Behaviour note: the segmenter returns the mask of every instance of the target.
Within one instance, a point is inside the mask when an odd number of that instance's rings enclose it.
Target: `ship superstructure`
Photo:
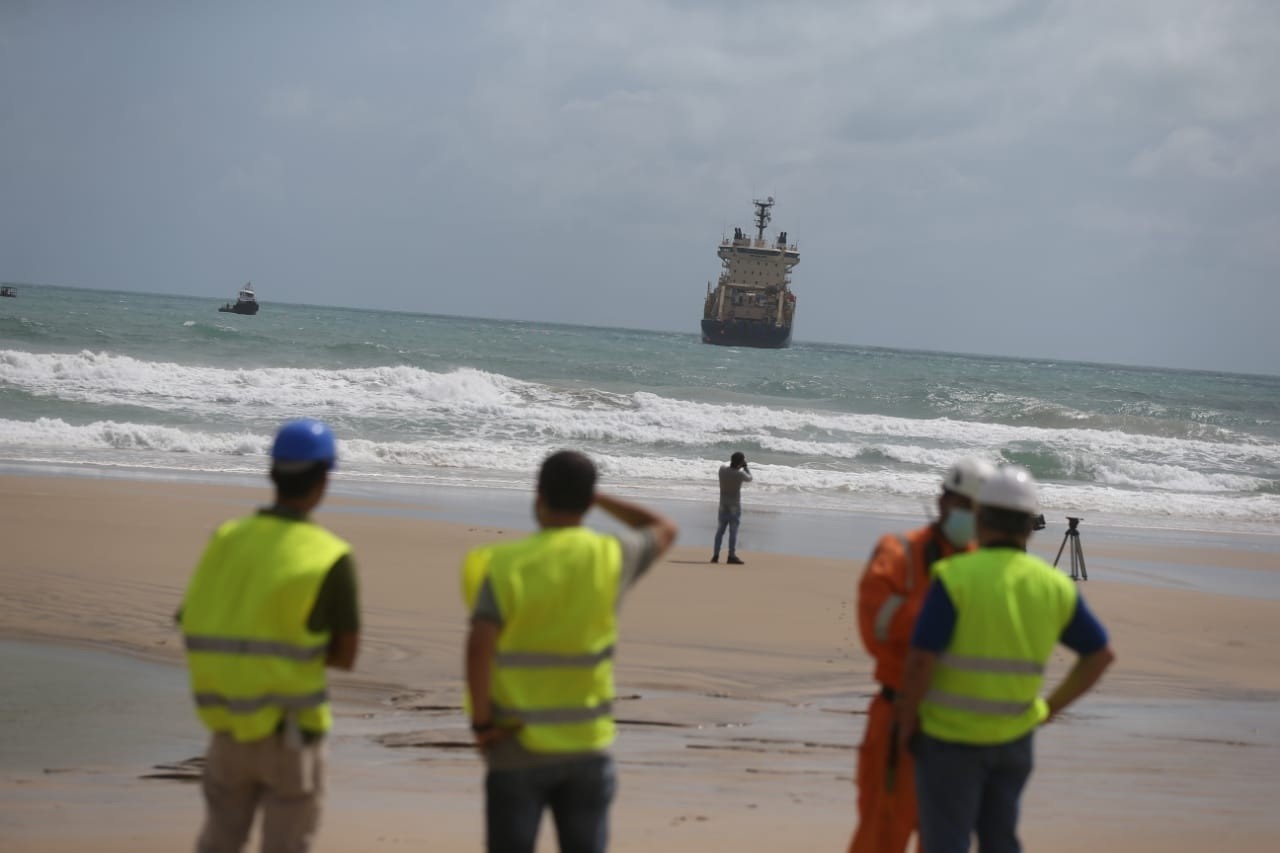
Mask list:
[[[763,234],[770,221],[774,200],[771,196],[764,200],[754,200],[756,235],[752,236],[736,227],[732,238],[723,238],[718,250],[723,268],[716,286],[708,285],[701,325],[703,342],[710,344],[767,348],[783,348],[790,344],[796,299],[790,288],[790,271],[800,260],[797,244],[787,242],[787,232],[782,231],[772,243]]]

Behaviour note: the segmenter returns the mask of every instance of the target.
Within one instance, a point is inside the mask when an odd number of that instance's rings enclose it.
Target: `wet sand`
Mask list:
[[[0,847],[35,851],[187,849],[200,819],[196,759],[203,736],[185,701],[185,681],[172,615],[200,548],[214,525],[263,501],[264,489],[106,480],[0,476],[0,511],[6,533],[0,637],[0,669],[8,692],[0,719]],[[683,543],[641,583],[625,606],[618,663],[621,783],[612,850],[842,849],[854,825],[852,767],[871,681],[869,662],[855,639],[850,597],[873,531],[905,526],[898,518],[804,518],[809,553],[856,553],[857,560],[746,551],[747,566],[706,565],[706,526],[685,507],[664,507],[685,521]],[[1111,631],[1120,661],[1097,693],[1038,736],[1038,768],[1024,801],[1023,837],[1030,850],[1271,850],[1279,846],[1280,688],[1280,538],[1102,532],[1084,528],[1091,580],[1082,588]],[[359,673],[334,680],[340,702],[321,851],[481,848],[480,764],[468,747],[459,673],[464,617],[457,590],[457,565],[468,546],[525,532],[518,513],[528,496],[510,495],[503,506],[430,503],[339,494],[318,517],[355,544],[367,627]],[[1063,530],[1050,528],[1033,549],[1052,560]],[[758,546],[777,541],[762,518],[750,541]],[[1055,659],[1051,679],[1069,663],[1065,652]],[[548,826],[540,849],[554,849]]]

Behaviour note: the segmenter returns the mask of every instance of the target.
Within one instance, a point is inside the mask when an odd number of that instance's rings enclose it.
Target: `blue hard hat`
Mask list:
[[[278,468],[303,467],[316,462],[326,462],[329,469],[336,467],[336,440],[330,427],[321,421],[310,419],[301,419],[288,422],[281,426],[276,434],[271,451],[272,463]]]

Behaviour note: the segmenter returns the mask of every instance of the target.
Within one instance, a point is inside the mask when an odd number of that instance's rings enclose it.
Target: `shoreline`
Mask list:
[[[499,512],[504,523],[530,525],[528,508],[532,477],[512,482],[478,470],[473,481],[458,473],[457,478],[423,481],[340,471],[331,486],[331,497],[363,500],[404,509],[436,504],[443,516],[475,524],[477,519],[458,517],[459,508],[481,508],[486,522]],[[1049,529],[1038,534],[1041,538],[1064,531],[1068,514],[1083,515],[1083,528],[1109,538],[1165,536],[1220,541],[1255,540],[1261,548],[1280,550],[1280,529],[1268,522],[1095,513],[1086,509],[1046,510]],[[264,474],[254,471],[135,467],[110,463],[73,463],[48,460],[33,462],[8,460],[0,462],[0,477],[107,480],[125,482],[160,483],[180,487],[262,488],[267,481]],[[895,497],[890,509],[866,494],[849,494],[842,503],[827,497],[816,503],[805,502],[805,494],[756,493],[743,503],[748,512],[763,518],[876,519],[875,530],[922,524],[935,505],[935,495],[912,498]],[[645,503],[659,504],[683,523],[709,514],[713,526],[716,489],[713,471],[709,472],[704,490],[667,492],[662,485],[648,481],[614,484],[605,479],[601,486]],[[839,556],[827,551],[812,551],[799,537],[789,537],[784,545],[770,551],[815,556]],[[246,457],[246,463],[267,464],[263,458]]]
[[[853,623],[853,589],[871,535],[907,525],[878,517],[844,521],[831,535],[853,543],[844,559],[746,551],[747,566],[708,565],[699,531],[683,530],[683,542],[632,591],[623,610],[618,660],[621,795],[615,810],[614,850],[627,851],[844,847],[854,825],[852,770],[872,678]],[[1280,677],[1270,653],[1280,641],[1280,594],[1254,597],[1121,579],[1126,561],[1149,563],[1174,576],[1217,564],[1255,578],[1273,593],[1280,584],[1274,552],[1207,539],[1185,549],[1129,535],[1112,542],[1102,535],[1086,540],[1092,580],[1080,587],[1111,633],[1120,661],[1098,690],[1038,738],[1039,765],[1024,803],[1023,838],[1029,849],[1066,853],[1086,842],[1098,850],[1271,850],[1280,838],[1280,818],[1269,803],[1280,746],[1280,722],[1270,712],[1280,700]],[[8,593],[0,603],[0,637],[143,659],[120,668],[124,682],[159,664],[182,695],[163,708],[143,706],[110,725],[137,727],[121,740],[136,743],[119,762],[52,766],[53,773],[0,770],[0,828],[34,853],[84,849],[153,853],[189,845],[201,811],[188,758],[147,737],[156,720],[201,732],[186,699],[180,640],[171,617],[202,546],[217,523],[262,504],[266,488],[0,475],[0,507],[11,531],[0,579]],[[468,523],[482,504],[420,501],[407,504],[339,494],[320,508],[316,519],[354,544],[365,623],[356,675],[336,677],[330,809],[321,831],[319,850],[374,851],[410,844],[444,850],[474,850],[481,842],[481,774],[461,710],[461,646],[466,622],[456,580],[461,555],[475,544],[522,535],[530,526]],[[14,714],[47,716],[52,727],[27,747],[99,736],[92,688],[76,703],[56,705],[45,688]],[[1061,651],[1050,664],[1050,682],[1063,674],[1070,656]],[[528,510],[526,494],[498,518]],[[68,652],[73,667],[94,655]]]

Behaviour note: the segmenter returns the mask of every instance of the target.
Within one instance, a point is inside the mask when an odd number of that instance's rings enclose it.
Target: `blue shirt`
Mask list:
[[[911,642],[912,647],[940,655],[949,645],[954,630],[957,614],[954,604],[942,583],[935,579],[930,585],[922,609],[914,627]],[[1086,656],[1102,650],[1108,645],[1108,636],[1105,629],[1088,608],[1082,596],[1078,596],[1072,617],[1058,638],[1060,642],[1081,656]]]

